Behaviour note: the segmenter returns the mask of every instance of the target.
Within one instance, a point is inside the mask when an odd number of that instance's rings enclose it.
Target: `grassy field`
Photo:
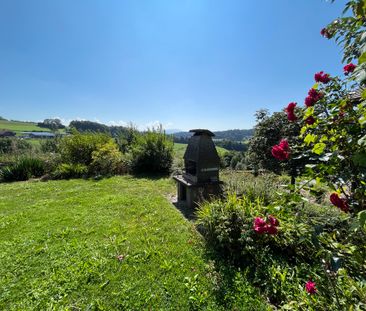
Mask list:
[[[0,120],[0,129],[2,130],[4,129],[13,131],[17,133],[17,134],[24,131],[50,131],[49,129],[45,128],[38,127],[36,123],[30,122],[10,121]]]
[[[178,157],[183,158],[185,151],[187,147],[187,144],[178,143],[174,143],[174,152],[176,157]],[[221,147],[216,147],[218,154],[221,155],[225,153],[229,151]]]
[[[198,310],[262,310],[268,307],[246,280],[231,275],[227,282],[217,270],[217,263],[207,258],[202,240],[192,223],[188,222],[176,208],[166,199],[166,195],[174,191],[174,184],[168,179],[148,179],[125,176],[99,180],[79,180],[40,182],[32,181],[0,185],[0,310],[7,310]]]

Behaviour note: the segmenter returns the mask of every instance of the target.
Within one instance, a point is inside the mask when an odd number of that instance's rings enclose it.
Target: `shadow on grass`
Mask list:
[[[158,180],[165,178],[169,178],[169,174],[164,174],[158,173],[152,174],[154,173],[134,173],[136,174],[131,174],[132,177],[139,179],[143,179]]]
[[[195,209],[188,208],[184,202],[180,202],[174,201],[175,202],[170,202],[176,207],[174,208],[178,209],[181,213],[187,220],[192,221],[196,220]]]

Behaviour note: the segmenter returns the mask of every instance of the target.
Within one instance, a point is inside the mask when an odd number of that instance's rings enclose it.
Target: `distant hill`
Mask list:
[[[29,122],[10,120],[12,121],[2,120],[4,119],[0,120],[0,130],[8,130],[13,131],[19,134],[24,131],[49,131],[49,129],[45,129],[38,126],[37,127],[37,123],[33,122]]]
[[[212,132],[215,134],[214,140],[219,140],[241,141],[252,137],[254,133],[254,129],[245,129],[241,130],[239,129],[235,129],[233,130],[229,130]],[[178,138],[185,139],[186,139],[192,136],[192,133],[188,132],[178,132],[172,134],[175,138],[180,139]]]

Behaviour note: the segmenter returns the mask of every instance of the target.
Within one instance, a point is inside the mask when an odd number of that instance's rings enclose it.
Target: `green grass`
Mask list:
[[[39,127],[36,123],[32,122],[13,121],[1,120],[0,121],[0,130],[10,130],[14,132],[18,135],[22,135],[22,132],[31,131],[35,131],[50,132],[51,130],[47,128],[43,128]],[[65,129],[61,129],[56,132],[60,133],[65,133]]]
[[[187,144],[178,143],[174,143],[174,152],[176,157],[178,157],[183,158],[185,151],[187,147]],[[216,149],[219,155],[223,155],[224,153],[228,152],[228,150],[224,148],[220,147],[216,147]]]
[[[19,133],[25,131],[50,131],[49,129],[45,128],[38,127],[36,123],[31,122],[11,121],[0,120],[0,129],[4,129],[13,131],[17,133]]]
[[[232,285],[221,285],[228,284],[216,270],[214,261],[207,260],[202,239],[195,229],[194,225],[183,218],[179,211],[168,202],[165,196],[174,191],[174,184],[168,179],[147,179],[124,176],[97,181],[81,180],[38,182],[22,182],[0,185],[0,310],[189,310],[193,309],[226,310],[230,309],[243,310],[260,310],[266,306],[253,288],[243,280]],[[116,258],[122,254],[122,261]]]

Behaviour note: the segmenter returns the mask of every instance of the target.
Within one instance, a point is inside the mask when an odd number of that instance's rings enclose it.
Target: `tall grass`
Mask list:
[[[10,165],[5,167],[0,170],[0,180],[5,182],[18,181],[24,181],[30,178],[35,177],[40,177],[44,174],[46,169],[46,165],[44,161],[40,159],[36,158],[27,157],[23,157],[16,162]]]

